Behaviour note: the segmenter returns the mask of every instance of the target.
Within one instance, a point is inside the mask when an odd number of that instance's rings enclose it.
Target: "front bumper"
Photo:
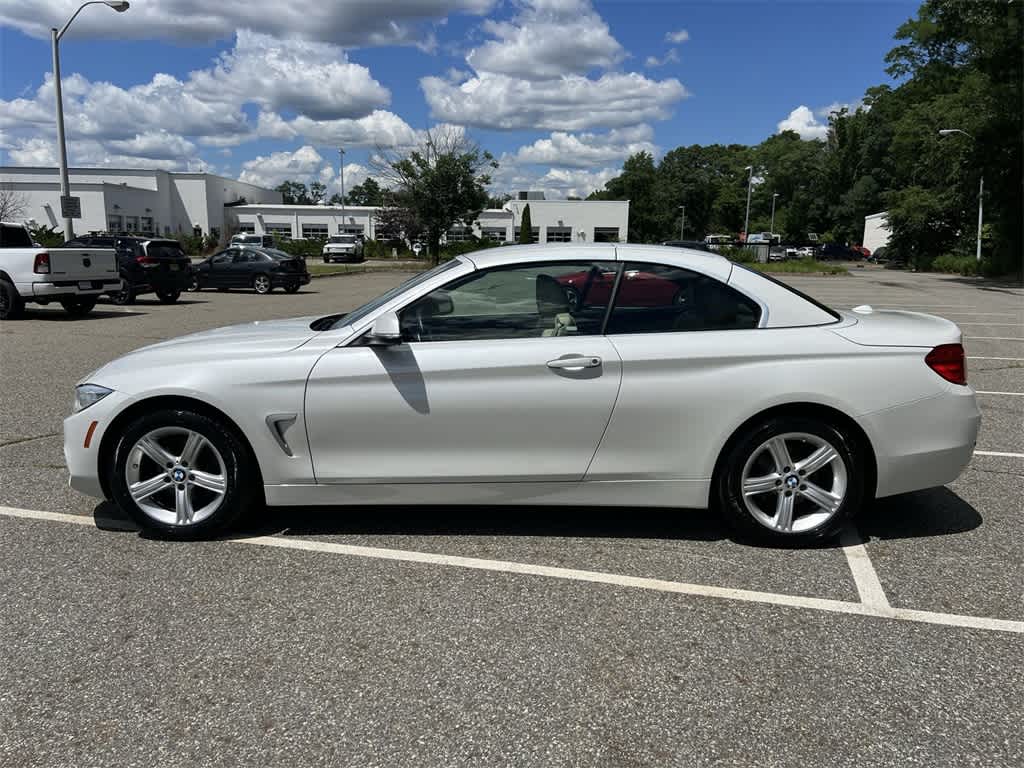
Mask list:
[[[323,253],[323,259],[344,263],[356,263],[362,261],[363,257],[362,253],[354,251],[328,251]]]
[[[70,487],[86,495],[98,498],[105,498],[99,474],[101,470],[99,466],[99,449],[107,429],[128,396],[122,393],[115,391],[90,407],[69,416],[63,421],[64,443],[64,454],[70,477],[69,482]],[[89,435],[89,430],[94,421],[96,426]],[[88,435],[89,445],[84,445]]]
[[[878,472],[876,494],[879,498],[943,485],[955,481],[972,458],[982,417],[972,388],[950,384],[948,391],[940,395],[864,416],[862,422],[870,437],[875,451]]]

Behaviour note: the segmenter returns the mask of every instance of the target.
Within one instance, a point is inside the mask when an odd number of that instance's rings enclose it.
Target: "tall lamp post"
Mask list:
[[[344,160],[345,150],[341,147],[339,147],[339,172],[341,184],[341,198],[342,220],[342,226],[339,234],[343,234],[346,230],[345,213],[345,198],[344,175]]]
[[[983,204],[984,178],[982,173],[980,179],[978,197],[978,217],[976,247],[976,259],[979,263],[981,259],[982,228],[983,216]],[[946,136],[954,134],[961,134],[974,141],[974,137],[960,129],[942,129],[938,131],[940,136]]]
[[[681,225],[680,234],[681,232],[680,240],[685,240],[685,204],[678,207],[681,211]]]
[[[70,196],[70,189],[65,138],[59,51],[59,42],[82,9],[89,5],[96,4],[104,4],[120,13],[128,10],[130,3],[125,0],[90,0],[81,5],[59,30],[55,27],[51,29],[52,56],[53,66],[53,77],[55,92],[57,133],[60,168],[60,175],[61,197],[66,198]],[[69,216],[64,216],[64,236],[66,241],[74,238],[73,225],[73,219]]]
[[[749,235],[749,219],[752,185],[752,174],[753,166],[748,166],[743,169],[748,171],[748,188],[745,219],[744,228],[744,242],[746,242]]]
[[[774,219],[775,215],[776,201],[779,196],[779,193],[773,193],[772,199],[771,220],[770,229],[772,237],[774,238]]]

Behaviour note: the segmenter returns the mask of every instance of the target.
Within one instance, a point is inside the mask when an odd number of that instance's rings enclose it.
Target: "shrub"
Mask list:
[[[746,264],[754,263],[757,261],[756,254],[754,250],[738,246],[727,245],[723,245],[719,247],[718,253],[731,261]]]
[[[479,239],[475,238],[472,240],[464,242],[449,243],[442,247],[440,254],[440,261],[447,261],[456,256],[498,246],[501,244],[487,238]]]
[[[977,275],[979,271],[977,262],[975,257],[951,254],[944,254],[934,259],[931,263],[931,268],[935,271],[966,276],[973,276]]]

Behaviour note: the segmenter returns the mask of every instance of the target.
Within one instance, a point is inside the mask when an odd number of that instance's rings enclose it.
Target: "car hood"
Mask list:
[[[82,380],[116,387],[115,380],[123,374],[131,374],[142,368],[171,368],[214,360],[220,361],[269,355],[286,352],[301,346],[319,333],[309,327],[317,315],[283,320],[258,321],[224,327],[187,335],[143,347],[114,360]]]

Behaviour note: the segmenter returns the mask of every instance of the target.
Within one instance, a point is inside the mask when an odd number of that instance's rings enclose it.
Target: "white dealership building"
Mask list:
[[[387,235],[378,229],[377,208],[364,206],[316,205],[285,205],[278,192],[209,173],[154,170],[71,168],[70,172],[71,194],[81,199],[81,219],[75,220],[75,232],[124,231],[170,235],[197,231],[226,238],[237,232],[280,234],[294,239],[320,237],[346,232],[374,239]],[[626,242],[628,229],[629,201],[548,200],[539,192],[523,192],[499,209],[484,210],[471,226],[456,226],[446,234],[447,242],[465,241],[474,237],[509,243],[517,240],[525,207],[529,205],[534,242]],[[0,167],[0,183],[24,200],[26,222],[63,229],[58,172],[55,168]]]

